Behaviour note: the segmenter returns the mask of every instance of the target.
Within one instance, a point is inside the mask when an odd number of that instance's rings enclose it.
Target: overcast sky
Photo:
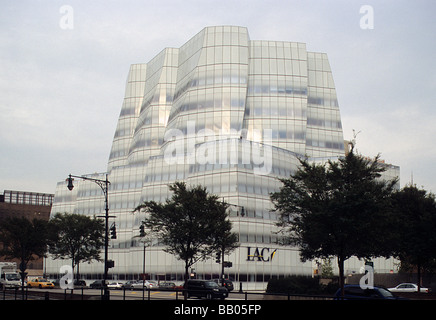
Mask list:
[[[358,152],[368,156],[380,155],[388,162],[401,167],[401,187],[412,180],[419,186],[436,193],[436,151],[435,147],[436,124],[436,1],[396,1],[234,0],[212,1],[208,0],[84,1],[67,0],[59,1],[26,1],[0,0],[0,190],[15,190],[54,193],[57,182],[66,178],[69,173],[77,175],[105,171],[116,125],[123,100],[125,83],[130,64],[147,62],[166,47],[179,47],[205,27],[216,25],[235,25],[247,27],[252,40],[297,41],[307,43],[307,50],[327,53],[332,70],[340,107],[345,139],[351,139],[356,129]],[[67,4],[67,11],[60,10]]]

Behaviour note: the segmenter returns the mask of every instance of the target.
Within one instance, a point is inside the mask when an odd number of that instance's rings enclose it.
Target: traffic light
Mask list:
[[[74,188],[73,181],[74,180],[71,176],[70,174],[69,176],[66,180],[68,183],[67,187],[70,191]]]
[[[216,254],[216,263],[221,263],[221,251],[218,251]]]
[[[112,224],[111,228],[110,226],[111,239],[117,239],[116,232],[116,228],[115,224]]]
[[[139,228],[140,232],[139,236],[141,237],[145,237],[146,233],[145,235],[145,228],[143,224],[141,224]]]
[[[107,268],[109,269],[110,268],[114,268],[114,264],[115,265],[113,260],[108,260],[107,263]]]

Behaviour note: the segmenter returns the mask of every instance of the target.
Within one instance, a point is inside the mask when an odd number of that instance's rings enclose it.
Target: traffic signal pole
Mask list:
[[[224,269],[224,249],[226,248],[222,247],[222,251],[221,264],[221,285],[224,286],[224,276],[225,278]]]

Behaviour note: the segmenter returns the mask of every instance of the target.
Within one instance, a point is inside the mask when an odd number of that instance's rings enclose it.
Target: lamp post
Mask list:
[[[144,226],[145,221],[142,221],[140,226],[139,229],[139,235],[132,237],[132,239],[135,238],[141,238],[143,243],[143,258],[142,277],[143,299],[144,299],[145,289],[145,261],[146,247],[150,245],[151,241],[151,239],[147,237],[147,233],[145,231],[145,224]]]
[[[102,190],[105,197],[105,215],[100,217],[105,217],[105,237],[104,260],[104,270],[103,285],[104,293],[103,300],[109,300],[109,293],[106,282],[107,278],[108,270],[109,266],[108,265],[108,241],[109,243],[108,228],[109,211],[108,200],[108,187],[110,183],[108,180],[108,174],[105,175],[105,180],[91,178],[83,176],[76,176],[70,174],[66,180],[68,183],[67,187],[70,191],[74,188],[73,181],[73,177],[91,181],[97,184]]]
[[[143,253],[143,261],[142,276],[142,280],[143,298],[144,300],[145,286],[145,261],[146,247],[146,243],[144,240]],[[144,224],[142,223],[141,222],[140,228],[140,232],[139,237],[143,238],[146,236]]]

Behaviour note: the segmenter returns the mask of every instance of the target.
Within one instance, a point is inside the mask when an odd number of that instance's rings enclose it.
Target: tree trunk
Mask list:
[[[71,264],[72,269],[72,273],[73,279],[71,279],[73,282],[74,284],[74,270],[75,268],[74,259],[72,259],[72,266]]]
[[[80,278],[79,266],[80,262],[77,262],[77,268],[76,279],[79,280]]]
[[[189,278],[189,268],[188,261],[185,261],[185,269],[184,284],[184,288],[186,288],[186,285]],[[184,293],[184,300],[187,300],[188,295],[186,291]]]
[[[344,261],[343,257],[339,256],[337,258],[339,270],[339,284],[341,291],[341,298],[345,297],[344,296],[344,279],[345,281],[344,274]]]

